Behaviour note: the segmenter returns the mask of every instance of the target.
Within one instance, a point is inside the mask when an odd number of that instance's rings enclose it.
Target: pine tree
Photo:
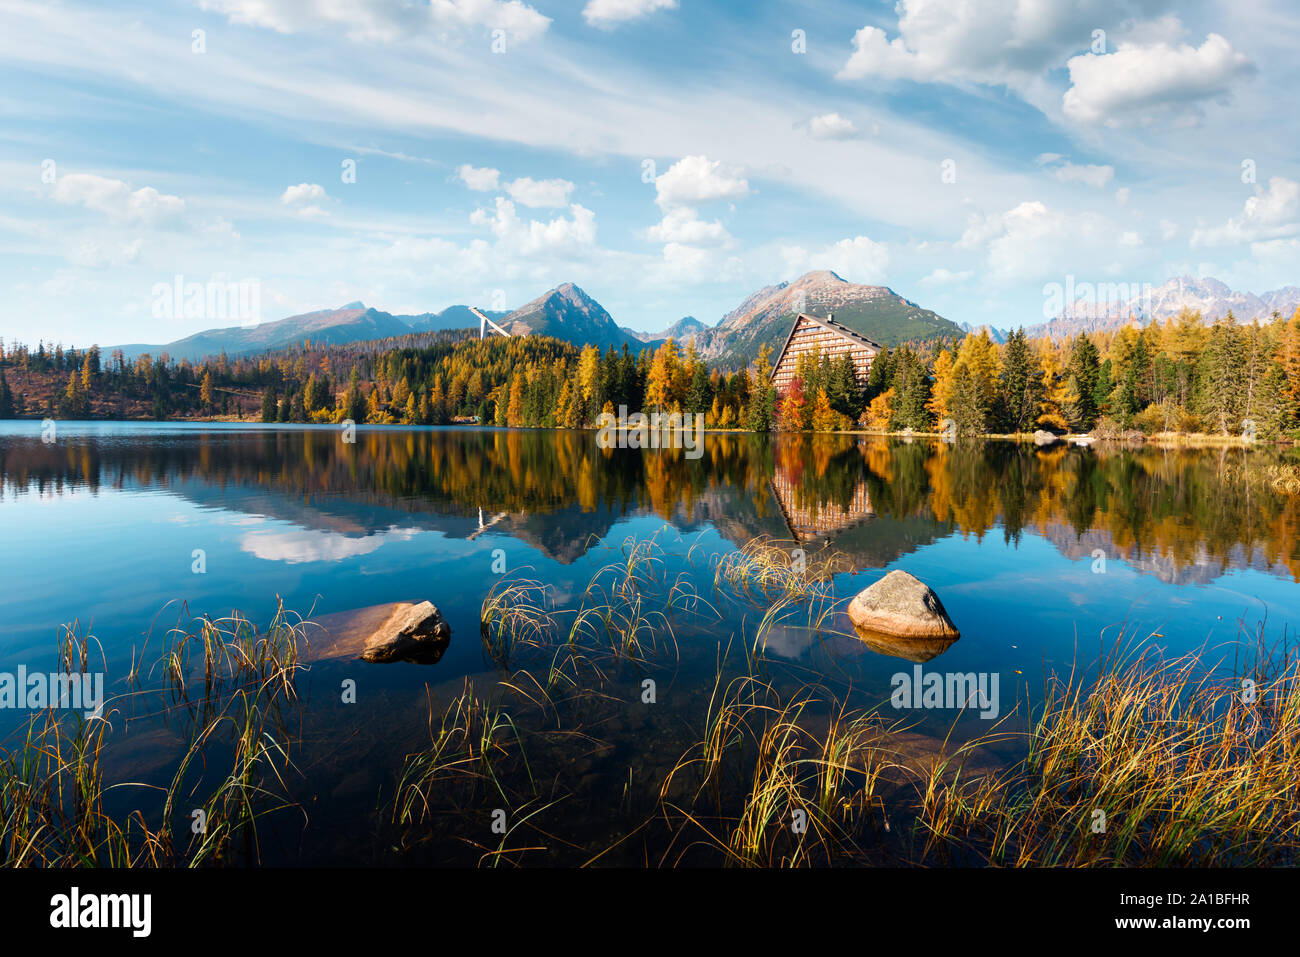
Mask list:
[[[770,432],[775,425],[777,401],[776,391],[771,381],[772,369],[770,359],[771,348],[765,343],[760,349],[755,365],[754,383],[749,390],[749,400],[745,416],[745,427],[756,432]]]
[[[1255,399],[1252,417],[1256,423],[1258,437],[1273,440],[1293,432],[1296,427],[1297,403],[1290,390],[1284,370],[1278,362],[1270,362],[1260,380]]]
[[[276,394],[273,388],[269,387],[263,391],[261,410],[261,422],[268,423],[276,421],[278,405]]]
[[[921,431],[928,429],[932,421],[926,408],[931,398],[930,380],[922,363],[909,347],[903,345],[894,356],[894,387],[896,394],[894,408],[893,427],[897,430],[910,429]]]
[[[353,366],[349,379],[349,386],[344,398],[344,418],[350,420],[358,425],[366,420],[367,412],[366,398],[362,395],[359,385],[359,377],[357,367]]]
[[[693,414],[706,411],[711,400],[711,391],[708,371],[706,364],[697,359],[688,365],[691,370],[690,381],[682,411],[688,414]]]
[[[971,369],[964,363],[959,362],[954,369],[952,383],[951,417],[960,436],[976,436],[987,432],[986,420],[981,400],[980,383]]]
[[[1226,435],[1237,431],[1244,405],[1245,389],[1240,372],[1243,356],[1242,336],[1236,322],[1224,318],[1216,322],[1212,327],[1198,366],[1196,395],[1196,411],[1214,431]]]
[[[1069,391],[1065,412],[1070,426],[1080,431],[1088,431],[1095,425],[1098,413],[1095,394],[1100,372],[1099,352],[1085,333],[1080,333],[1073,341],[1067,373],[1067,379]]]
[[[15,417],[16,412],[14,399],[8,382],[5,376],[4,369],[0,365],[0,419],[11,419]]]
[[[1021,327],[1009,334],[1004,350],[999,381],[1001,415],[1003,427],[1009,432],[1019,433],[1029,431],[1035,422],[1043,396],[1042,379],[1027,336]]]
[[[837,413],[850,419],[855,419],[860,410],[861,403],[855,367],[852,356],[847,351],[830,361],[826,389],[831,406]]]
[[[881,394],[893,385],[893,359],[889,348],[885,347],[873,359],[868,370],[867,397],[868,401]]]

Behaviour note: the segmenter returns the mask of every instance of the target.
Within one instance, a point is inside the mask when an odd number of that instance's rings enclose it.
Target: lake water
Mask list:
[[[0,670],[53,669],[59,627],[76,621],[102,648],[109,694],[125,694],[132,662],[161,652],[168,630],[190,615],[242,615],[265,624],[278,605],[312,617],[413,598],[435,602],[453,629],[441,660],[429,665],[318,661],[300,678],[296,798],[309,811],[277,829],[258,854],[266,862],[389,860],[375,820],[406,755],[428,742],[429,702],[505,676],[480,641],[480,608],[493,585],[518,578],[543,582],[556,609],[577,607],[593,575],[625,557],[630,541],[653,542],[652,576],[705,604],[646,624],[672,652],[651,666],[607,667],[597,745],[546,742],[529,773],[574,777],[546,832],[568,829],[535,855],[565,863],[621,840],[640,810],[622,801],[629,782],[655,782],[698,737],[724,649],[760,649],[775,682],[825,680],[854,702],[887,703],[894,674],[912,673],[914,662],[857,639],[842,612],[813,627],[797,607],[765,630],[759,625],[770,604],[715,593],[717,560],[762,535],[802,550],[813,564],[834,552],[842,564],[828,586],[843,600],[898,567],[934,587],[962,635],[922,668],[999,675],[1002,715],[1040,699],[1045,674],[1090,664],[1124,632],[1175,654],[1200,650],[1229,664],[1260,636],[1274,643],[1300,625],[1300,499],[1269,484],[1270,467],[1292,460],[1273,450],[1045,449],[999,442],[947,445],[921,438],[707,436],[698,460],[679,450],[598,449],[595,433],[449,429],[361,428],[351,444],[335,428],[59,422],[54,442],[43,441],[39,422],[0,424]],[[181,742],[168,721],[127,708],[110,735],[119,767],[141,781],[164,782]],[[977,715],[935,709],[914,714],[916,734],[972,736],[988,729]],[[436,840],[417,852],[419,861],[461,863],[465,855]],[[0,711],[0,731],[10,745],[29,714]],[[658,682],[655,708],[640,700],[647,673]],[[341,703],[339,687],[355,680],[357,703]]]

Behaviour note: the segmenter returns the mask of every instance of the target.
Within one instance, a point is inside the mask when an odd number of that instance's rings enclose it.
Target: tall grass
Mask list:
[[[1029,740],[1027,757],[1002,780],[981,782],[953,799],[943,814],[927,814],[926,826],[943,841],[960,843],[979,852],[985,862],[1001,865],[1248,866],[1296,863],[1300,842],[1300,808],[1294,798],[1300,775],[1300,660],[1291,655],[1272,669],[1272,678],[1248,691],[1241,678],[1213,677],[1197,656],[1166,660],[1149,647],[1130,659],[1117,655],[1104,660],[1094,682],[1076,674],[1053,679]]]

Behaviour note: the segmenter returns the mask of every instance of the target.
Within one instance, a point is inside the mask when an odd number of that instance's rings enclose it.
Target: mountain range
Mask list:
[[[711,328],[693,316],[682,317],[662,333],[641,333],[619,326],[604,307],[575,284],[567,282],[510,312],[484,311],[511,335],[542,334],[580,345],[593,344],[603,349],[628,347],[634,352],[657,346],[670,336],[683,345],[693,337],[702,356],[725,366],[740,366],[753,360],[765,343],[775,352],[786,339],[793,316],[800,311],[834,315],[838,321],[884,345],[943,336],[962,336],[962,328],[884,287],[853,284],[826,270],[757,290]],[[479,321],[466,305],[455,305],[435,313],[396,315],[353,302],[338,308],[315,311],[249,327],[210,329],[167,344],[118,346],[129,360],[145,353],[195,361],[224,352],[233,357],[296,345],[308,339],[315,343],[336,344],[401,336],[416,332],[478,327]]]
[[[1258,295],[1233,289],[1218,279],[1182,276],[1169,279],[1160,286],[1144,289],[1135,284],[1117,284],[1092,291],[1096,294],[1085,297],[1076,297],[1074,302],[1049,321],[1026,327],[1025,331],[1031,337],[1048,336],[1054,339],[1063,339],[1080,333],[1117,329],[1134,320],[1144,325],[1177,315],[1184,307],[1199,311],[1208,323],[1223,317],[1231,312],[1238,322],[1248,323],[1257,318],[1266,322],[1275,314],[1289,318],[1300,305],[1300,287],[1288,286]]]
[[[196,362],[223,352],[232,357],[288,347],[310,339],[313,343],[338,344],[401,336],[417,332],[476,327],[480,322],[465,305],[452,306],[439,312],[416,315],[395,315],[366,306],[361,302],[352,302],[338,308],[321,310],[254,325],[211,329],[165,344],[130,344],[119,346],[128,361],[146,352],[155,356],[165,352],[174,360],[187,359]],[[484,310],[494,321],[507,313]]]
[[[543,334],[581,345],[593,344],[603,349],[628,347],[633,351],[656,347],[670,336],[683,345],[692,338],[701,357],[727,369],[753,362],[764,344],[777,352],[788,334],[793,316],[799,312],[834,316],[835,320],[885,346],[937,338],[958,338],[986,327],[998,343],[1006,339],[996,328],[957,324],[904,298],[888,287],[852,283],[826,269],[758,289],[711,327],[693,316],[682,317],[661,333],[637,332],[618,325],[606,309],[577,285],[567,282],[512,311],[484,311],[512,335]],[[412,333],[478,327],[478,319],[465,304],[416,315],[396,315],[353,302],[338,308],[320,310],[254,326],[211,329],[162,345],[131,344],[119,347],[130,360],[145,352],[195,361],[224,352],[233,357],[291,346],[309,339],[315,343],[337,344],[402,336]],[[1028,335],[1058,338],[1119,327],[1134,318],[1143,323],[1170,317],[1186,306],[1198,310],[1209,320],[1231,312],[1240,321],[1269,318],[1274,312],[1289,317],[1300,305],[1300,287],[1290,286],[1260,295],[1236,291],[1217,280],[1180,277],[1148,290],[1100,304],[1080,298],[1053,320],[1025,328]]]
[[[632,334],[645,343],[663,341],[670,337],[679,342],[685,342],[709,328],[706,323],[692,316],[686,316],[676,321],[663,331],[658,333],[644,332],[636,332]]]

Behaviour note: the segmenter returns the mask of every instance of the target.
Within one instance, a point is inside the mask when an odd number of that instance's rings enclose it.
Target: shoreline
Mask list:
[[[1143,445],[1162,448],[1290,448],[1298,443],[1287,436],[1271,440],[1251,440],[1235,435],[1169,432],[1147,434],[1134,430],[1117,436],[1097,436],[1090,433],[1069,433],[1056,436],[1052,442],[1036,443],[1033,433],[984,433],[960,437],[964,439],[1007,441],[1036,445],[1045,449],[1058,445],[1090,446],[1094,444],[1128,446]],[[864,436],[907,439],[916,438],[944,439],[943,433],[936,431],[885,431],[862,429],[819,431],[814,430],[757,432],[745,429],[707,427],[701,430],[705,434],[727,435],[812,436]],[[257,416],[228,416],[169,418],[94,418],[53,420],[97,423],[230,424],[284,426],[329,426],[341,424],[330,422],[264,422]],[[357,428],[452,428],[505,430],[601,432],[600,427],[582,428],[483,425],[478,423],[449,423],[439,426],[428,426],[399,423],[357,423]],[[46,417],[17,416],[4,421],[44,422]],[[665,428],[659,431],[697,431]],[[633,430],[626,427],[616,427],[618,431]]]

